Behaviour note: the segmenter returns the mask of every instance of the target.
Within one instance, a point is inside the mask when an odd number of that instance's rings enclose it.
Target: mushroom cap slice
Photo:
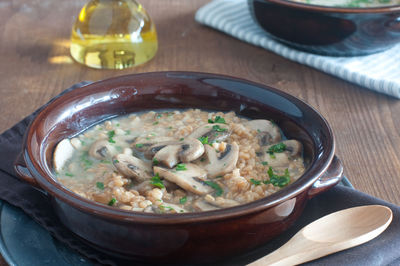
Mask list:
[[[202,199],[197,199],[193,204],[194,209],[198,211],[209,211],[216,210],[220,209],[204,201],[206,200]]]
[[[58,143],[53,154],[53,161],[54,167],[56,171],[60,171],[64,166],[67,161],[72,157],[74,151],[74,147],[72,145],[70,141],[70,139],[63,139],[62,141]]]
[[[109,140],[101,139],[103,140],[98,140],[93,143],[90,148],[88,152],[89,155],[94,158],[101,160],[112,156],[112,155],[115,151],[114,147],[107,141]]]
[[[230,127],[226,124],[216,123],[212,123],[214,124],[206,124],[199,127],[194,130],[188,137],[198,139],[202,137],[208,137],[208,142],[210,143],[223,141],[229,137],[230,135]]]
[[[176,139],[171,137],[138,137],[132,142],[131,147],[141,152],[145,152],[146,151],[152,146],[156,144],[161,142],[176,141]]]
[[[155,158],[161,165],[163,165],[172,168],[180,161],[186,163],[197,159],[203,155],[204,151],[204,146],[198,139],[189,138],[183,141],[173,141],[163,142],[156,144],[152,146],[147,150],[145,154],[147,158],[151,158],[154,152],[153,162]]]
[[[118,154],[113,157],[113,163],[114,165],[120,173],[127,177],[133,178],[140,182],[151,179],[152,177],[151,172],[151,168],[150,164],[146,163],[143,161],[131,155],[123,154]]]
[[[288,151],[290,155],[291,156],[293,157],[301,155],[303,148],[303,147],[302,143],[296,140],[287,140],[282,142],[283,143],[286,145],[286,151]]]
[[[154,173],[159,175],[167,180],[176,184],[185,190],[200,195],[211,193],[213,190],[210,186],[206,185],[203,181],[208,173],[205,170],[198,166],[194,164],[189,163],[185,165],[186,170],[182,170],[170,169],[165,168],[156,166],[153,167]]]
[[[262,146],[267,145],[278,142],[281,140],[281,134],[279,128],[270,121],[269,120],[259,119],[255,119],[257,120],[252,120],[248,122],[247,123],[248,126],[254,130],[258,130],[259,144]]]
[[[168,145],[166,146],[162,146],[162,149],[161,149],[155,154],[153,158],[153,162],[158,161],[159,164],[165,166],[169,168],[171,168],[175,167],[178,163],[178,153],[181,148],[180,145]],[[151,147],[150,150],[152,149]]]
[[[275,167],[285,167],[289,166],[291,160],[294,158],[301,156],[302,150],[302,145],[299,141],[295,140],[288,140],[277,143],[280,144],[280,143],[284,144],[285,149],[281,152],[276,152],[270,153],[270,148],[277,144],[266,146],[261,149],[262,154],[262,158],[261,159],[266,162],[268,166]]]
[[[181,146],[180,144],[181,149],[178,155],[180,160],[185,163],[193,161],[201,157],[205,151],[204,146],[198,139],[192,138],[186,138],[185,140],[181,142]]]
[[[224,152],[217,153],[214,148],[208,145],[205,145],[205,152],[208,159],[208,163],[204,165],[204,169],[208,172],[208,176],[212,178],[218,176],[223,175],[232,171],[236,168],[236,164],[239,156],[239,146],[234,142],[231,144],[227,144]]]

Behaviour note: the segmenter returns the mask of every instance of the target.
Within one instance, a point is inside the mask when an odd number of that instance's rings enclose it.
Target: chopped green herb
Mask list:
[[[181,141],[182,141],[185,139],[183,138],[178,139]]]
[[[203,162],[207,159],[204,158],[201,158],[200,161]]]
[[[118,123],[115,125],[118,127],[121,125]]]
[[[157,121],[152,124],[155,125],[159,124],[159,122]]]
[[[122,150],[123,150],[121,146],[117,146],[115,147],[118,152],[122,152]]]
[[[228,130],[226,128],[222,128],[218,125],[215,125],[211,128],[214,128],[212,129],[218,132],[224,132]]]
[[[112,138],[115,136],[115,132],[113,129],[112,131],[108,131],[107,136],[108,134],[108,141],[111,143],[115,143],[115,140]]]
[[[268,162],[264,161],[260,163],[265,166],[268,165]]]
[[[88,169],[91,165],[92,167],[93,162],[89,159],[88,154],[87,152],[83,152],[81,156],[80,155],[80,160],[83,162],[85,170]]]
[[[114,164],[119,163],[119,160],[115,160],[117,159],[113,160],[113,162]]]
[[[130,135],[131,133],[131,131],[130,130],[126,130],[125,133],[125,135]]]
[[[153,132],[149,134],[152,136],[156,136],[156,133]]]
[[[223,176],[219,175],[221,176],[217,176],[214,178],[223,178]]]
[[[260,133],[262,131],[259,129],[257,129],[257,132]]]
[[[176,169],[178,171],[188,170],[187,169],[185,164],[184,164],[177,164]]]
[[[158,174],[157,172],[156,175],[151,178],[150,183],[150,184],[159,188],[163,188],[165,187],[162,180],[161,180],[159,175]]]
[[[208,136],[203,136],[197,139],[204,145],[205,144],[209,144],[208,140]]]
[[[116,199],[114,198],[112,198],[108,203],[109,206],[113,206],[116,202]]]
[[[65,175],[71,177],[75,176],[71,173],[67,172],[66,172]]]
[[[153,158],[153,163],[154,165],[158,165],[159,163],[159,161],[155,158]]]
[[[169,126],[168,129],[170,129],[170,130],[174,128],[171,126]]]
[[[286,145],[283,143],[279,143],[274,145],[273,145],[268,149],[267,153],[271,154],[276,153],[281,153],[285,151],[286,149]]]
[[[216,116],[214,120],[214,122],[212,119],[208,119],[208,123],[219,123],[224,124],[226,123],[224,118],[220,117],[221,116]]]
[[[144,145],[140,143],[139,143],[135,145],[137,149],[138,148],[142,148]]]
[[[185,196],[181,198],[180,198],[179,202],[181,203],[179,204],[185,204],[187,201],[187,197]]]
[[[261,181],[260,180],[256,180],[252,178],[250,179],[251,183],[252,183],[257,186],[261,184]]]
[[[160,113],[158,114],[157,114],[156,118],[158,119],[162,117],[162,114]]]
[[[150,140],[150,137],[146,137],[146,140]]]
[[[268,155],[270,155],[270,158],[275,159],[276,159],[276,157],[273,153]]]
[[[213,188],[214,189],[215,189],[216,196],[221,196],[223,193],[223,189],[216,183],[212,181],[204,181],[204,185],[205,184]]]
[[[82,146],[85,146],[86,145],[85,141],[81,140],[80,141]]]
[[[97,189],[98,188],[102,190],[104,190],[104,183],[102,182],[96,182]]]
[[[284,175],[281,176],[274,173],[272,169],[272,167],[269,167],[268,173],[270,180],[269,180],[272,185],[276,186],[283,187],[289,184],[290,180],[290,175],[288,169],[285,169],[285,171]]]

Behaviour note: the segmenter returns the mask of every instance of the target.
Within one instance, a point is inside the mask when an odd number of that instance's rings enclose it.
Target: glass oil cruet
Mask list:
[[[158,47],[157,33],[153,22],[141,4],[134,0],[90,0],[81,10],[72,28],[70,52],[73,58],[78,62],[93,68],[104,69],[124,69],[142,64],[153,58],[157,51]]]

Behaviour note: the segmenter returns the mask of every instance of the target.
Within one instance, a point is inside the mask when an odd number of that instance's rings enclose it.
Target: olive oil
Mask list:
[[[142,64],[153,58],[157,51],[158,47],[157,35],[155,27],[151,19],[141,5],[134,0],[90,0],[82,9],[72,29],[70,51],[73,58],[78,62],[94,68],[109,69],[124,69]]]

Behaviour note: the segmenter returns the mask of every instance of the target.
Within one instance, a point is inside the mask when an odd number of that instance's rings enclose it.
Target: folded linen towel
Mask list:
[[[293,49],[270,38],[260,26],[253,20],[246,0],[214,0],[197,10],[195,21],[221,31],[241,40],[264,48],[291,60],[313,67],[322,71],[369,89],[395,97],[400,99],[400,44],[384,52],[366,56],[344,57],[337,57],[317,55]]]

